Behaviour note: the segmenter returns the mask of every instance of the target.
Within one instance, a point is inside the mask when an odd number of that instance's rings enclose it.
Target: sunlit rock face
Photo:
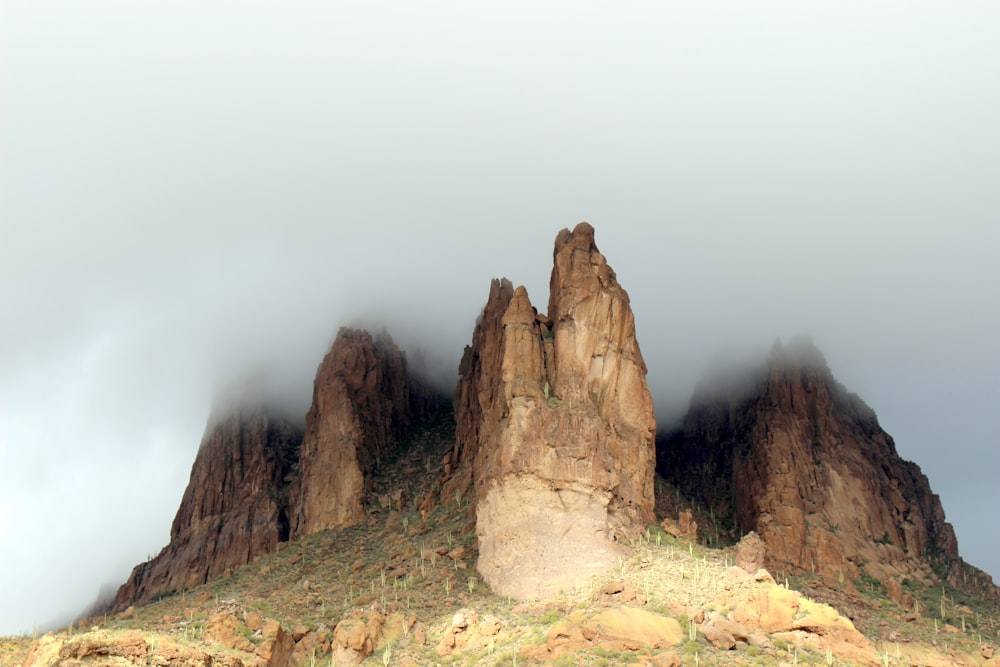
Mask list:
[[[114,608],[151,601],[164,592],[190,588],[232,571],[259,556],[274,552],[279,542],[288,539],[289,527],[285,479],[297,458],[303,430],[255,400],[246,399],[217,408],[209,423],[192,469],[190,480],[172,525],[170,543],[154,558],[137,566],[116,595]]]
[[[756,531],[766,543],[768,566],[777,571],[814,573],[838,584],[854,581],[863,570],[879,579],[900,581],[904,577],[933,578],[932,567],[939,573],[956,579],[966,566],[960,561],[954,530],[945,520],[941,504],[917,465],[898,456],[893,440],[880,426],[873,410],[835,381],[823,357],[810,340],[802,338],[783,346],[776,343],[766,367],[736,390],[698,390],[680,431],[658,442],[658,470],[686,494],[710,505],[719,517],[732,519],[740,532]]]
[[[572,231],[564,230],[556,237],[548,316],[538,314],[523,287],[513,288],[508,280],[492,282],[489,298],[462,361],[455,397],[457,440],[452,462],[456,470],[443,488],[474,482],[480,573],[495,592],[520,598],[537,597],[568,589],[612,564],[624,552],[618,541],[637,535],[653,520],[653,486],[655,419],[628,297],[595,244],[593,227],[583,222]]]
[[[314,532],[345,527],[362,522],[368,482],[375,468],[395,451],[414,423],[427,419],[438,409],[438,398],[432,390],[408,374],[405,356],[386,333],[374,337],[366,331],[342,327],[315,378],[313,402],[308,414],[297,474],[291,488],[290,513],[292,538]]]

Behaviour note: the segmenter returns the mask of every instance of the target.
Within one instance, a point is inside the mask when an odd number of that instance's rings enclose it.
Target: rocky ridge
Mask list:
[[[284,480],[296,460],[302,430],[256,401],[241,400],[217,410],[210,420],[191,472],[191,477],[172,525],[170,543],[155,558],[136,566],[128,580],[117,592],[113,606],[118,608],[147,602],[166,592],[194,587],[228,573],[262,555],[274,552],[280,542],[288,539],[288,511]]]
[[[277,549],[278,544],[315,531],[345,527],[363,521],[370,476],[405,438],[414,423],[428,419],[438,409],[439,399],[432,389],[408,373],[405,356],[386,333],[374,337],[365,331],[342,327],[317,372],[312,406],[306,417],[305,431],[266,406],[261,399],[228,399],[214,409],[171,531],[170,543],[154,558],[137,566],[114,598],[113,610],[144,603],[168,592],[188,589],[214,579]]]
[[[880,426],[873,410],[835,381],[822,355],[808,339],[796,339],[784,346],[776,342],[766,368],[736,390],[702,390],[696,393],[681,429],[658,440],[658,471],[685,494],[710,506],[721,520],[730,522],[741,534],[754,530],[766,544],[766,564],[775,571],[816,574],[834,585],[855,581],[863,574],[884,582],[899,603],[912,604],[900,584],[908,577],[931,583],[939,575],[959,584],[963,574],[981,574],[960,561],[954,530],[945,520],[941,503],[918,466],[898,456],[893,440]],[[992,588],[987,576],[981,583]]]

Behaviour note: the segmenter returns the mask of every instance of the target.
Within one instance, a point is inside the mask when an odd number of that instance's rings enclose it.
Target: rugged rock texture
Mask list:
[[[361,521],[371,473],[384,460],[390,456],[404,439],[413,423],[427,419],[438,409],[438,397],[427,386],[409,376],[405,356],[385,332],[374,339],[368,332],[349,328],[341,328],[315,379],[313,403],[306,417],[306,430],[301,449],[298,473],[292,484],[291,499],[291,537],[352,525]]]
[[[287,495],[285,478],[297,457],[302,431],[287,420],[272,413],[254,401],[245,401],[219,409],[210,420],[192,469],[190,480],[172,525],[170,543],[153,559],[137,566],[115,597],[114,608],[121,609],[133,604],[148,602],[161,593],[196,586],[245,564],[260,555],[275,552],[278,542],[288,539]]]
[[[457,443],[449,464],[455,468],[442,493],[462,489],[474,479],[480,572],[494,591],[520,598],[541,596],[570,588],[615,561],[621,550],[614,540],[637,533],[653,522],[654,414],[628,297],[595,244],[593,227],[583,222],[572,231],[564,230],[556,237],[548,317],[536,313],[523,286],[513,289],[509,280],[493,281],[488,301],[463,357],[455,396]]]
[[[278,543],[312,531],[347,526],[362,519],[367,476],[405,437],[413,421],[429,417],[437,408],[439,399],[433,391],[407,374],[405,357],[385,333],[374,339],[367,332],[342,328],[316,377],[314,400],[306,420],[306,432],[253,399],[231,400],[215,410],[194,463],[189,483],[172,526],[170,543],[153,559],[137,566],[115,597],[113,609],[146,602],[165,592],[189,588],[206,582],[276,550]]]
[[[945,519],[940,501],[917,465],[899,458],[892,438],[880,427],[875,414],[860,398],[847,392],[832,376],[820,352],[806,339],[797,339],[786,346],[776,343],[766,369],[736,391],[697,391],[681,431],[661,439],[658,443],[658,471],[687,495],[709,504],[722,520],[732,520],[740,532],[755,531],[765,541],[768,567],[789,572],[815,572],[835,582],[854,581],[863,570],[881,580],[910,576],[928,580],[932,564],[938,573],[956,580],[966,566],[959,560],[955,533]]]

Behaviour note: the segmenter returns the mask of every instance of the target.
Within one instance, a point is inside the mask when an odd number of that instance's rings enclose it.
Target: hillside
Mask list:
[[[323,531],[281,545],[279,550],[206,585],[165,593],[156,601],[113,616],[94,618],[33,642],[31,637],[5,638],[0,645],[0,662],[5,665],[344,665],[348,664],[385,665],[732,665],[993,665],[999,623],[996,602],[973,598],[947,585],[926,588],[908,581],[919,611],[908,612],[894,604],[873,580],[844,581],[832,587],[817,577],[749,574],[735,567],[737,548],[708,548],[696,540],[675,538],[652,525],[612,570],[591,583],[584,581],[542,601],[523,603],[490,593],[475,571],[476,545],[471,499],[457,495],[422,513],[419,508],[442,471],[442,459],[454,446],[454,417],[448,410],[414,432],[395,457],[378,468],[363,524],[336,531]],[[693,507],[695,518],[709,524],[709,512],[683,498],[677,489],[656,478],[657,520]],[[848,619],[814,599],[832,602]]]

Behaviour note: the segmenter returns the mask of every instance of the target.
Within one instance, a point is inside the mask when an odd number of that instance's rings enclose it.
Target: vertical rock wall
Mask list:
[[[570,588],[615,562],[623,550],[616,540],[637,535],[653,520],[654,414],[628,297],[595,244],[593,227],[583,222],[571,232],[565,230],[556,238],[548,317],[536,313],[523,286],[513,289],[507,280],[493,282],[488,300],[463,359],[456,397],[457,438],[454,479],[474,479],[480,572],[494,591],[520,598],[538,597]]]
[[[375,468],[393,453],[406,436],[413,423],[427,419],[437,408],[437,398],[432,391],[408,375],[405,356],[386,333],[374,338],[366,331],[342,327],[315,378],[313,402],[307,416],[297,475],[291,487],[291,539],[310,533],[352,525],[362,521],[368,479]]]
[[[849,393],[834,379],[820,352],[805,338],[784,345],[776,344],[765,371],[740,394],[721,392],[695,397],[681,431],[658,444],[660,472],[686,494],[711,505],[719,516],[732,518],[740,532],[754,530],[766,541],[769,567],[790,572],[813,572],[833,582],[854,581],[863,571],[882,580],[910,577],[931,580],[933,565],[942,576],[954,575],[962,568],[954,532],[919,466],[898,456],[893,439],[881,428],[873,411],[857,396]]]
[[[288,539],[287,493],[285,479],[297,457],[303,431],[285,419],[274,415],[261,406],[245,403],[229,406],[211,419],[192,468],[191,477],[172,525],[170,543],[153,559],[137,566],[126,583],[118,591],[114,604],[116,608],[150,601],[160,594],[199,585],[248,563],[258,556],[274,552],[279,542]]]

